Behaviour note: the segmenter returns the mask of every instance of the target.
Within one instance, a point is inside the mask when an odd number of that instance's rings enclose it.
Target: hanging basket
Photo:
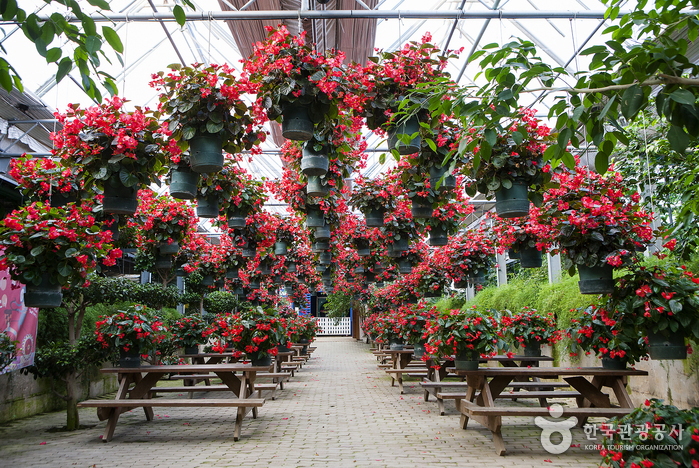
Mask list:
[[[196,198],[198,181],[199,175],[188,168],[178,168],[172,171],[170,184],[169,186],[170,194],[173,198],[189,200]]]
[[[250,280],[249,283],[249,288],[253,290],[258,290],[261,286],[261,282],[258,280]]]
[[[411,262],[406,259],[402,259],[398,261],[399,272],[404,275],[411,274],[413,270],[413,266]]]
[[[411,199],[412,202],[411,211],[414,219],[428,219],[433,217],[433,211],[434,213],[433,205],[427,199],[423,197],[416,196]]]
[[[358,248],[357,251],[357,255],[360,257],[366,257],[371,255],[371,249],[367,247],[368,248]]]
[[[326,271],[327,267],[323,265],[316,265],[315,267],[315,271],[318,273],[323,273]]]
[[[210,197],[197,197],[197,207],[196,211],[198,217],[203,218],[207,218],[211,219],[219,217],[219,210],[218,199],[214,196]]]
[[[108,180],[104,185],[103,212],[106,214],[122,214],[131,216],[136,213],[138,206],[137,190],[136,187],[126,187],[119,181]]]
[[[471,273],[471,275],[467,277],[467,281],[472,285],[483,284],[485,283],[485,271],[483,270],[475,270],[475,271]]]
[[[165,242],[161,242],[158,246],[158,250],[161,255],[176,255],[179,251],[180,247],[178,243],[176,242],[169,243]]]
[[[579,289],[582,294],[612,294],[614,290],[613,267],[609,265],[605,265],[592,267],[588,267],[584,265],[577,265],[577,267],[580,279],[579,283]]]
[[[502,188],[495,192],[496,200],[496,214],[502,218],[514,218],[527,216],[529,211],[528,186],[524,183],[518,182],[513,182],[512,187],[508,189]]]
[[[215,282],[213,275],[204,275],[202,279],[201,284],[205,286],[212,286],[216,283]]]
[[[321,227],[325,225],[324,212],[318,208],[310,208],[307,214],[306,225],[309,227]]]
[[[429,245],[434,247],[439,246],[444,246],[448,244],[449,238],[448,234],[444,230],[441,226],[433,226],[430,230],[428,242]]]
[[[319,256],[319,263],[322,265],[330,265],[332,261],[332,256],[331,252],[321,252]]]
[[[288,251],[287,242],[285,241],[276,241],[275,243],[274,254],[278,256],[285,255],[287,255]]]
[[[25,307],[50,308],[60,307],[62,300],[61,284],[53,284],[51,281],[51,276],[43,273],[40,285],[30,284],[26,285],[23,299]]]
[[[452,175],[447,175],[450,166],[434,165],[429,167],[429,182],[431,188],[435,188],[441,179],[440,186],[438,190],[442,192],[450,191],[456,189],[456,177]]]
[[[536,248],[532,248],[528,247],[520,250],[518,257],[519,257],[521,266],[523,268],[540,268],[542,265],[542,256],[541,252]]]
[[[317,240],[312,246],[311,252],[316,253],[317,253],[325,251],[330,249],[330,242],[326,240],[321,241]]]
[[[324,197],[329,194],[330,190],[329,186],[323,184],[320,176],[308,176],[308,181],[306,189],[307,196],[320,197]]]
[[[127,352],[120,348],[119,356],[119,367],[126,368],[137,368],[141,367],[140,349],[136,344]]]
[[[304,106],[287,103],[282,110],[282,136],[287,139],[297,141],[305,141],[309,140],[313,137],[314,129],[314,125],[308,114],[308,108]]]
[[[237,268],[231,268],[227,269],[226,274],[226,279],[233,280],[239,279],[239,268],[235,267]]]
[[[325,148],[320,151],[315,151],[310,145],[306,145],[303,149],[303,155],[301,161],[301,171],[307,176],[322,176],[327,173],[329,166],[329,160]]]
[[[400,123],[394,127],[389,128],[388,132],[388,146],[390,150],[397,148],[400,155],[408,155],[416,153],[420,151],[421,139],[419,134],[420,124],[417,116],[412,116],[407,120]],[[417,134],[408,144],[398,139],[398,136],[403,134],[410,135]]]
[[[327,241],[331,239],[331,231],[330,226],[326,225],[325,226],[317,227],[314,228],[314,236],[316,240],[321,241]]]
[[[242,257],[247,258],[251,258],[255,257],[257,252],[255,247],[244,247],[241,249],[241,253]]]
[[[658,333],[648,332],[649,356],[654,360],[666,360],[687,359],[687,348],[684,339],[684,334],[679,329],[678,332],[670,333],[670,336],[666,336],[662,332]]]
[[[77,194],[73,192],[64,193],[60,192],[56,192],[51,194],[50,205],[52,207],[63,207],[69,203],[73,203],[77,201]]]
[[[291,262],[286,264],[287,272],[290,273],[294,273],[298,270],[297,269],[296,263]]]
[[[389,343],[389,347],[391,351],[402,351],[404,348],[404,343],[399,341],[392,341]]]
[[[478,370],[479,364],[479,354],[475,352],[470,351],[464,352],[463,351],[455,355],[454,363],[456,370],[473,371]]]
[[[155,261],[155,270],[170,270],[173,266],[173,257],[170,255],[157,255]]]
[[[508,250],[508,257],[511,259],[519,259],[520,257],[520,256],[519,252],[515,251],[515,250],[511,248],[509,249]]]
[[[226,214],[228,227],[234,229],[242,229],[246,227],[246,217],[244,213],[237,207],[230,207]]]
[[[215,173],[222,170],[224,161],[222,146],[223,142],[220,134],[204,133],[198,133],[189,141],[190,149],[190,166],[192,170],[197,173]]]
[[[264,259],[262,260],[261,260],[258,266],[258,272],[262,275],[271,275],[272,273],[270,262],[268,259]]]
[[[625,361],[624,361],[619,356],[612,358],[606,356],[601,358],[602,364],[602,368],[612,370],[625,370],[627,366]]]
[[[380,227],[384,226],[384,217],[386,210],[384,209],[376,210],[370,209],[366,209],[364,212],[367,227]]]

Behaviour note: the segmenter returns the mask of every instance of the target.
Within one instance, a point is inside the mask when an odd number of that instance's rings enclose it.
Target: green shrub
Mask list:
[[[204,297],[204,308],[208,313],[216,315],[217,314],[226,313],[234,311],[238,305],[237,296],[227,291],[215,291]]]

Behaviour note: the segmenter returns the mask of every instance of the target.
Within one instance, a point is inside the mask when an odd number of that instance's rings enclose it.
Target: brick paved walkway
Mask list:
[[[311,359],[274,401],[268,400],[256,420],[246,418],[240,442],[232,442],[235,409],[155,408],[157,418],[148,424],[141,409],[121,416],[112,442],[104,445],[99,438],[107,422],[98,422],[94,409],[81,410],[81,423],[95,427],[71,433],[46,431],[65,424],[65,413],[60,412],[36,416],[0,426],[0,465],[4,467],[167,467],[276,466],[281,467],[316,466],[429,467],[433,466],[486,467],[598,466],[599,454],[575,446],[562,456],[550,455],[541,448],[539,429],[527,418],[505,418],[503,431],[509,455],[498,457],[494,452],[489,431],[474,422],[466,432],[458,428],[458,416],[451,401],[447,404],[447,415],[439,417],[435,401],[424,403],[419,383],[408,383],[402,397],[383,371],[377,370],[376,361],[366,345],[347,338],[321,338]],[[585,437],[581,430],[574,429],[574,444],[586,444]]]

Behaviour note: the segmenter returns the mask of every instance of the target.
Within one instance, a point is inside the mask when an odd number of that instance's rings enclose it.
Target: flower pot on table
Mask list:
[[[289,103],[283,106],[282,115],[282,136],[287,139],[297,141],[305,141],[309,140],[313,137],[314,129],[314,125],[309,116],[307,107],[305,106]]]
[[[134,346],[129,349],[129,351],[125,351],[121,348],[119,354],[119,367],[126,368],[137,368],[141,367],[140,349]]]
[[[514,218],[527,216],[529,211],[528,186],[522,182],[513,182],[511,188],[501,188],[495,192],[496,200],[496,213],[502,218]]]
[[[687,348],[684,339],[684,334],[679,329],[678,332],[669,333],[666,335],[662,332],[656,333],[648,332],[649,356],[654,360],[664,360],[687,359]]]
[[[389,344],[389,349],[393,351],[400,351],[404,349],[404,343],[399,341],[391,341]]]
[[[171,179],[169,187],[170,194],[173,198],[190,200],[196,198],[199,174],[188,168],[175,168],[171,174]]]
[[[363,211],[367,227],[380,227],[384,226],[384,217],[386,210],[384,209],[367,209]]]
[[[107,214],[117,214],[134,215],[138,208],[137,186],[127,187],[122,184],[120,180],[109,179],[104,185],[103,212]]]
[[[272,365],[272,356],[267,353],[257,353],[259,354],[254,354],[250,356],[252,366],[262,366],[267,367]]]
[[[421,360],[426,351],[425,347],[425,343],[419,343],[414,345],[414,349],[413,353],[414,357]]]
[[[416,153],[420,151],[421,139],[419,134],[420,124],[417,116],[411,116],[411,117],[395,126],[388,129],[388,146],[390,150],[397,148],[400,155],[408,155]],[[399,135],[406,135],[411,136],[417,134],[417,135],[411,139],[409,143],[404,143],[399,137]]]
[[[316,151],[311,145],[307,144],[303,149],[301,163],[301,171],[307,176],[322,176],[327,173],[329,166],[329,161],[325,147],[321,151]]]
[[[53,283],[50,275],[44,274],[41,278],[41,282],[38,286],[32,283],[26,285],[23,299],[25,307],[53,308],[60,307],[62,300],[61,284]]]
[[[197,345],[189,347],[184,347],[184,354],[187,355],[195,355],[199,354],[199,346]]]
[[[464,370],[469,371],[474,370],[478,370],[479,364],[479,353],[471,351],[463,351],[455,355],[454,363],[456,370]]]
[[[528,357],[540,357],[541,355],[541,344],[539,343],[525,343],[524,348],[524,355]]]
[[[196,200],[197,200],[197,205],[196,212],[198,217],[203,218],[208,218],[210,219],[218,217],[220,212],[217,197],[213,196],[203,197],[199,196]]]
[[[605,356],[601,358],[602,364],[603,369],[615,370],[625,370],[627,366],[626,367],[626,362],[622,360],[619,356],[612,358]]]
[[[577,265],[577,267],[580,279],[579,283],[579,289],[582,294],[611,294],[614,290],[613,270],[612,266],[604,264],[592,267],[588,267],[584,265]]]
[[[536,248],[525,247],[521,249],[518,254],[518,258],[520,259],[520,264],[522,268],[538,268],[542,266],[542,255],[540,251]]]
[[[190,150],[190,166],[192,170],[197,173],[215,173],[221,171],[224,163],[223,150],[222,151],[223,143],[222,138],[220,133],[213,134],[211,133],[197,133],[193,138],[189,140]]]

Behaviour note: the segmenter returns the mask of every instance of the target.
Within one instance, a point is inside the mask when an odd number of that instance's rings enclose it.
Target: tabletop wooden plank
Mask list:
[[[99,372],[106,373],[168,373],[191,372],[201,373],[214,372],[235,372],[250,371],[261,372],[269,370],[269,366],[253,366],[249,364],[235,363],[227,364],[191,364],[173,365],[151,366],[143,366],[136,368],[125,368],[121,367],[109,368],[102,368]]]
[[[486,367],[482,367],[477,370],[470,371],[458,370],[453,370],[457,375],[493,377],[497,376],[524,377],[542,377],[575,376],[587,375],[598,376],[609,376],[613,377],[625,375],[626,376],[648,376],[648,371],[630,369],[618,370],[605,369],[600,367],[579,367],[575,368],[553,367],[515,367],[517,368],[503,367],[492,368]]]

